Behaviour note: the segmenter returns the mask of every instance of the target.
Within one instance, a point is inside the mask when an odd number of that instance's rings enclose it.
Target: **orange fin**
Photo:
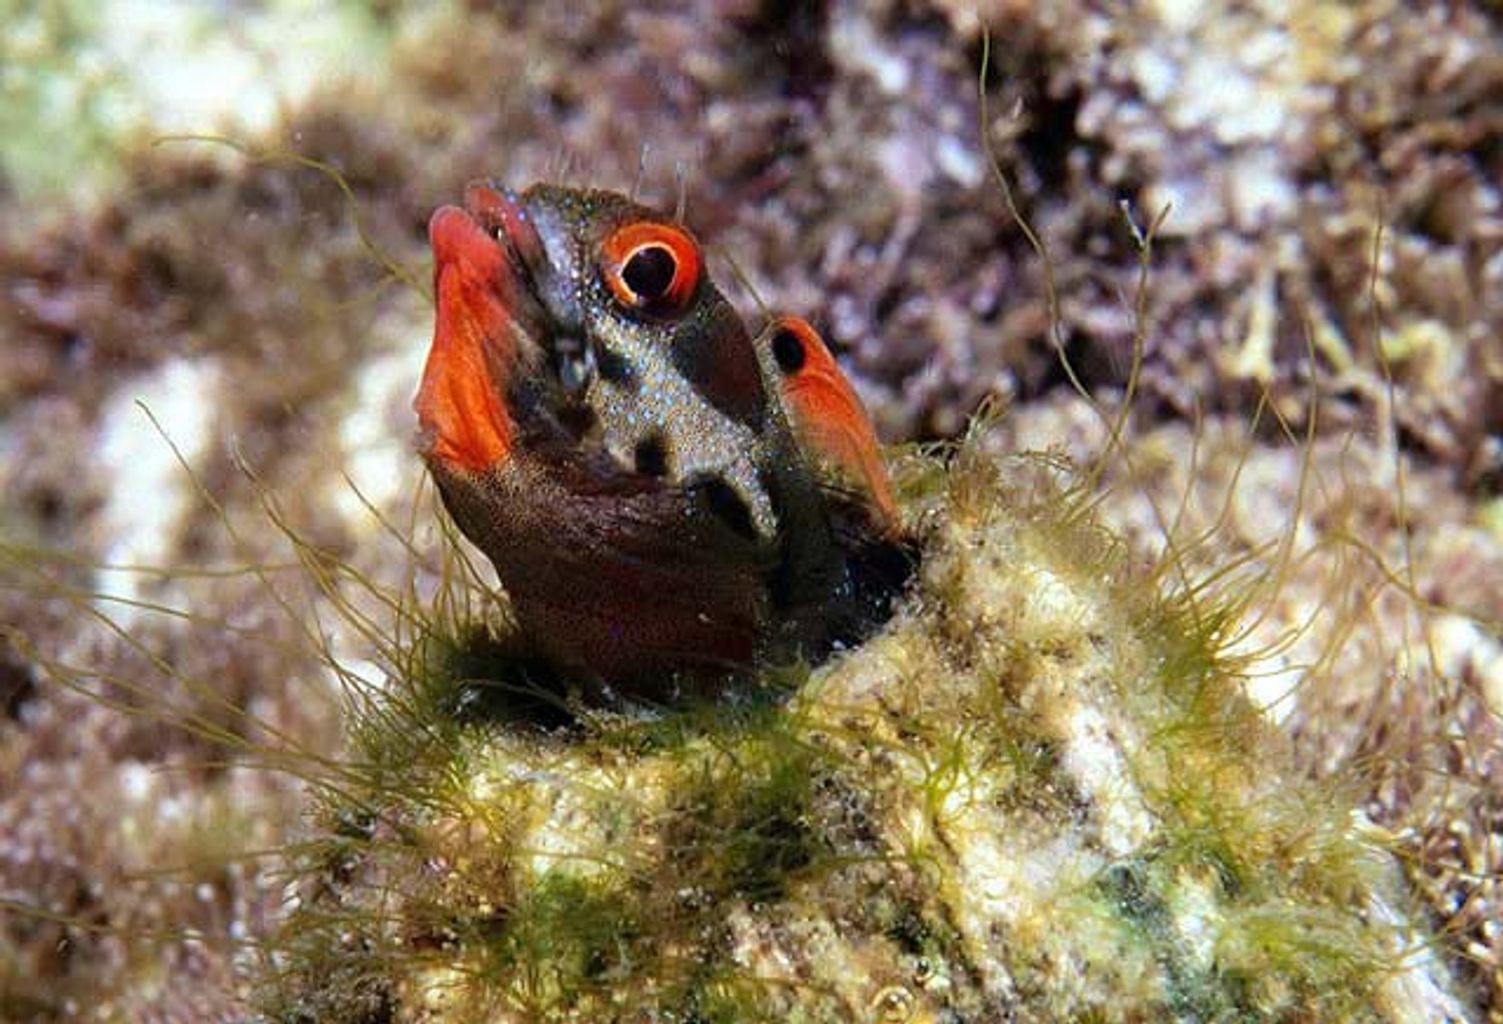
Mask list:
[[[778,370],[784,404],[799,442],[822,470],[833,475],[838,485],[851,488],[864,496],[884,529],[895,530],[899,518],[887,468],[869,415],[818,332],[802,317],[784,316],[774,320],[762,337],[762,343],[769,346]]]
[[[424,455],[461,469],[480,473],[508,456],[515,426],[503,402],[510,353],[501,350],[511,323],[508,308],[513,279],[503,247],[465,211],[450,205],[436,211],[429,222],[429,235],[435,258],[435,295],[437,311],[434,337],[414,406],[419,418]]]

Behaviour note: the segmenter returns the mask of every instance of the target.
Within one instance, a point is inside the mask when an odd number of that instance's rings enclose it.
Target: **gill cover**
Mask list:
[[[794,430],[805,453],[829,485],[853,491],[868,504],[874,519],[886,533],[898,527],[898,515],[888,472],[868,413],[821,337],[805,319],[783,315],[772,322],[759,340],[770,352],[779,376],[779,389]]]

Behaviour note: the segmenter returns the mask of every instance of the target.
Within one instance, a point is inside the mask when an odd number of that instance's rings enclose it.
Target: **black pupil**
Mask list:
[[[784,373],[789,374],[796,372],[804,366],[807,355],[802,339],[792,330],[784,329],[776,332],[772,340],[773,353],[779,366]]]
[[[622,279],[635,295],[646,301],[661,299],[672,285],[677,266],[674,256],[668,249],[660,245],[649,245],[637,250],[627,260],[622,270]]]

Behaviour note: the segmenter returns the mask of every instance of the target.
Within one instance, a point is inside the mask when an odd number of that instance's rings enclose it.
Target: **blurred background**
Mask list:
[[[1094,458],[1111,440],[1085,396],[1113,409],[1130,396],[1129,458],[1115,462],[1106,514],[1146,552],[1173,536],[1138,497],[1189,495],[1180,527],[1216,526],[1216,558],[1262,557],[1270,538],[1294,535],[1308,552],[1259,628],[1293,635],[1264,695],[1307,771],[1352,782],[1359,805],[1393,836],[1419,900],[1486,1019],[1503,1020],[1503,740],[1503,343],[1503,16],[1496,3],[1289,2],[754,2],[536,4],[0,2],[0,1020],[236,1019],[285,903],[277,849],[299,834],[297,774],[260,771],[252,752],[273,741],[324,754],[339,749],[339,703],[327,655],[359,674],[368,640],[328,624],[278,521],[330,559],[374,581],[402,581],[408,554],[373,513],[432,538],[408,409],[431,330],[425,228],[430,211],[482,176],[517,187],[542,179],[631,191],[684,217],[710,250],[712,272],[752,322],[767,308],[805,314],[826,332],[889,443],[953,438],[985,399],[1007,408],[996,443]]]

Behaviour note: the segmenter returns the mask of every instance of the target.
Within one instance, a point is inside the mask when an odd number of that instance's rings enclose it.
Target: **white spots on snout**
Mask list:
[[[108,603],[108,613],[120,627],[128,627],[138,611],[132,604],[143,598],[143,576],[138,567],[167,565],[179,526],[195,500],[194,483],[184,467],[197,467],[211,440],[222,372],[213,360],[175,359],[126,382],[107,400],[103,408],[97,446],[98,463],[111,475],[106,503],[99,517],[100,536],[108,539],[102,555],[106,566],[97,572],[96,585],[100,599]]]
[[[630,364],[636,384],[632,389],[614,387],[598,377],[591,384],[588,399],[599,418],[603,444],[622,467],[634,468],[637,446],[646,436],[659,436],[672,454],[673,479],[681,483],[708,480],[720,481],[743,503],[757,536],[770,539],[778,530],[778,517],[761,477],[765,436],[717,408],[669,359],[662,358],[649,342],[618,330],[603,342]]]

